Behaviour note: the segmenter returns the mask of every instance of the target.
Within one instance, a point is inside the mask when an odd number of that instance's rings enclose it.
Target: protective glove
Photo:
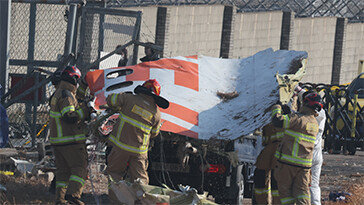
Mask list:
[[[87,94],[88,86],[87,81],[86,83],[85,77],[81,77],[83,78],[79,80],[79,85],[76,92],[76,97],[79,102],[85,100]]]
[[[279,99],[275,104],[277,105],[281,105],[282,107],[282,103]]]
[[[291,114],[291,108],[286,104],[280,106],[282,106],[282,109],[283,113],[282,114],[286,115],[287,114]]]

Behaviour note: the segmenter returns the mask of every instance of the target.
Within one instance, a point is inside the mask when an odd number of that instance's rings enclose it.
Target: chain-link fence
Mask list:
[[[8,86],[9,90],[2,99],[2,103],[7,107],[10,128],[10,145],[14,147],[34,147],[37,143],[45,140],[47,135],[49,116],[49,109],[48,100],[55,90],[49,78],[56,69],[62,67],[61,59],[68,56],[67,48],[77,56],[74,63],[86,72],[91,68],[98,68],[101,64],[97,59],[114,51],[117,45],[123,45],[128,49],[129,65],[136,61],[136,45],[139,35],[141,13],[137,12],[102,8],[99,4],[84,6],[80,4],[71,6],[66,4],[45,2],[36,2],[26,1],[25,3],[19,2],[11,2],[10,56],[9,77]],[[76,20],[70,21],[72,12],[74,12]],[[104,64],[104,66],[115,67],[118,65]],[[70,37],[71,29],[75,38]],[[119,57],[117,54],[112,57]]]
[[[133,7],[137,6],[160,5],[178,5],[201,4],[217,4],[232,5],[236,6],[239,12],[249,12],[272,11],[276,10],[291,11],[295,12],[297,17],[331,16],[344,17],[349,19],[349,22],[364,22],[364,0],[289,0],[142,0],[144,1],[136,0],[111,0],[107,2],[109,7]]]
[[[44,70],[53,72],[57,64],[58,58],[63,52],[67,26],[64,14],[69,5],[61,4],[38,4],[12,2],[11,7],[10,53],[9,79],[8,86],[11,89],[16,83],[25,82],[25,84],[16,89],[4,100],[8,101],[25,91],[31,86],[35,85],[35,83],[45,79],[48,76],[40,73],[33,69],[40,67]],[[43,140],[46,134],[46,130],[39,133],[42,127],[48,123],[48,112],[49,108],[47,100],[55,89],[49,84],[47,84],[26,97],[21,99],[7,108],[7,112],[9,116],[10,136],[11,145],[16,147],[21,146],[32,146],[37,140],[32,140],[32,136],[37,135],[39,140]],[[34,97],[37,93],[41,98]]]
[[[81,30],[78,38],[79,50],[80,54],[77,63],[84,70],[88,70],[96,67],[100,67],[104,68],[109,67],[117,67],[117,60],[106,62],[94,62],[98,59],[114,51],[118,45],[125,45],[127,52],[128,64],[135,64],[136,62],[137,53],[135,43],[139,38],[138,34],[140,29],[141,13],[133,11],[117,10],[103,8],[93,9],[90,8],[83,11],[82,16]],[[118,54],[110,57],[113,58],[120,58]]]

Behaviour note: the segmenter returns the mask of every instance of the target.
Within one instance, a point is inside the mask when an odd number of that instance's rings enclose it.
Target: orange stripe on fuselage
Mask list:
[[[186,56],[186,58],[197,59],[198,59],[198,55],[194,55],[190,56]]]
[[[175,103],[170,102],[169,108],[167,109],[161,109],[161,112],[174,116],[192,124],[198,126],[198,115],[199,113],[190,109]]]
[[[198,133],[187,129],[171,122],[167,121],[165,121],[162,126],[161,129],[161,130],[175,133],[186,136],[198,139]]]
[[[198,91],[199,91],[199,81],[198,64],[186,61],[175,59],[159,59],[161,60],[141,63],[136,65],[124,67],[129,68],[134,70],[133,74],[126,76],[126,81],[144,81],[150,78],[150,68],[155,68],[173,70],[175,71],[175,84]]]
[[[89,86],[91,94],[93,94],[99,90],[101,90],[105,85],[105,83],[104,70],[96,70],[94,71],[88,72],[85,79]]]

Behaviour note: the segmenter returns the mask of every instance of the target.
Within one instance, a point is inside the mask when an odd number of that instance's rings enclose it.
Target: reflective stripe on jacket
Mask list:
[[[54,94],[51,99],[50,106],[50,140],[49,140],[52,145],[60,145],[80,143],[84,143],[86,139],[85,132],[85,124],[81,121],[85,119],[86,115],[88,115],[86,108],[79,108],[75,95],[76,90],[76,86],[64,81],[61,81]],[[75,119],[74,123],[67,122],[66,117]]]
[[[281,115],[281,105],[274,105],[272,112],[272,117],[284,122],[281,124],[284,131],[284,135],[280,144],[274,156],[281,162],[289,164],[306,168],[310,168],[312,164],[312,157],[314,145],[318,131],[318,125],[315,116],[314,111],[304,106],[300,111],[300,113],[296,113],[287,115]]]
[[[263,146],[264,146],[268,145],[272,143],[279,142],[281,141],[281,139],[284,135],[283,131],[285,131],[281,128],[276,127],[271,123],[270,123],[266,125],[262,128],[263,134]]]
[[[265,125],[262,130],[263,132],[263,136],[264,140],[263,145],[265,146],[258,156],[256,162],[255,166],[256,164],[257,169],[268,170],[274,169],[274,167],[276,163],[276,159],[274,156],[276,150],[281,139],[284,135],[283,130],[280,128],[275,127],[272,123],[268,123],[270,124]]]
[[[147,153],[149,144],[150,138],[158,135],[159,131],[161,118],[159,109],[155,103],[153,97],[142,94],[122,93],[118,94],[112,94],[107,97],[107,104],[114,109],[119,111],[119,116],[111,134],[110,135],[109,140],[115,145],[120,148],[130,152],[141,154]]]

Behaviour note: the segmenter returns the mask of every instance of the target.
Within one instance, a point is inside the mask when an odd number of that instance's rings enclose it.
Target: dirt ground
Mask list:
[[[346,200],[350,204],[364,204],[364,151],[357,151],[355,156],[336,154],[338,155],[326,154],[323,155],[324,159],[321,176],[320,182],[320,186],[322,191],[322,199],[324,200],[324,204],[338,204],[327,201],[329,197],[330,192],[344,192],[348,192],[352,194],[352,201]],[[345,201],[342,202],[345,203]]]
[[[364,204],[364,152],[358,151],[355,156],[343,155],[334,155],[324,154],[324,163],[322,169],[321,184],[323,204],[327,205],[338,204]],[[44,179],[40,179],[33,176],[8,176],[0,175],[0,184],[4,185],[7,189],[6,193],[0,191],[0,204],[53,204],[54,195],[48,192],[50,183]],[[87,181],[82,199],[87,204],[96,204],[95,195],[101,204],[108,204],[109,202],[106,194],[107,192],[107,178],[101,173],[92,171],[93,181],[95,197],[93,194],[92,188],[90,180]],[[344,201],[338,202],[329,201],[329,196],[330,192],[347,192],[351,194],[351,196],[347,197]],[[251,204],[251,199],[245,199],[246,204]]]

